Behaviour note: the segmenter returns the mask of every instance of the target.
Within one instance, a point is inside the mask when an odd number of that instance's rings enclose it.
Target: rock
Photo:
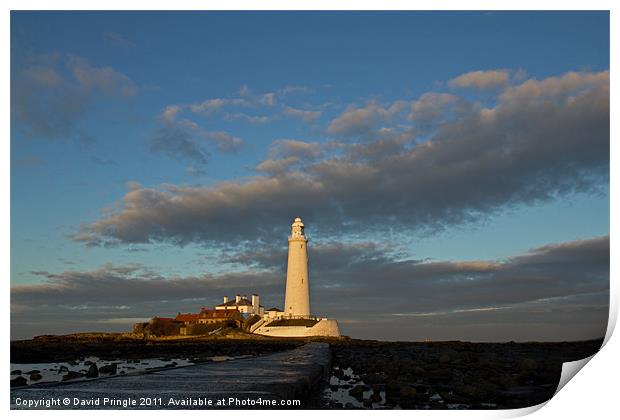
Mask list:
[[[444,401],[444,402],[448,403],[457,404],[464,404],[468,402],[468,399],[465,398],[461,396],[454,394],[451,392],[439,392],[439,394]]]
[[[412,368],[412,373],[416,375],[424,375],[425,373],[425,369],[421,367],[417,366],[416,366]]]
[[[450,349],[445,349],[441,354],[439,358],[439,362],[442,363],[448,363],[453,362],[459,359],[459,354],[456,350]]]
[[[361,376],[361,377],[365,383],[372,384],[379,384],[383,383],[387,380],[387,376],[383,374],[372,373],[368,373]]]
[[[91,364],[86,375],[87,378],[94,378],[99,376],[99,370],[96,364],[96,363],[92,364]]]
[[[72,371],[68,371],[67,374],[63,375],[62,380],[62,381],[66,381],[80,378],[84,376],[84,374],[79,372]]]
[[[518,386],[518,380],[516,376],[507,374],[505,374],[500,376],[497,380],[498,383],[504,388],[509,388]]]
[[[22,386],[26,386],[28,383],[27,379],[21,376],[18,376],[18,377],[11,380],[10,381],[10,386],[13,387]]]
[[[22,371],[20,370],[14,370],[9,374],[14,375],[21,375],[22,373]]]
[[[476,400],[480,400],[487,399],[498,391],[498,386],[488,381],[479,378],[473,382],[467,384],[463,386],[458,387],[456,391],[461,395]]]
[[[115,363],[111,363],[113,364],[102,366],[103,367],[99,368],[99,372],[100,374],[104,374],[115,375],[117,372],[117,364]]]
[[[537,363],[535,360],[528,358],[524,358],[519,361],[519,368],[521,372],[530,372],[534,371],[537,367]]]
[[[399,391],[400,397],[403,398],[415,398],[417,394],[417,393],[416,389],[410,386],[406,385],[407,386],[402,386]]]
[[[386,383],[385,388],[385,392],[386,402],[393,404],[397,403],[400,396],[400,389],[403,385],[402,383],[397,381],[391,380]]]
[[[495,353],[491,352],[484,352],[479,354],[478,353],[477,360],[478,362],[481,366],[486,367],[491,367],[497,365],[497,356]]]
[[[467,384],[456,389],[456,392],[461,395],[470,398],[478,398],[482,395],[480,395],[480,390],[477,388],[471,385]]]
[[[424,375],[426,378],[432,381],[441,382],[449,381],[452,377],[453,373],[452,369],[444,367],[438,367],[441,365],[429,365]]]
[[[331,391],[336,391],[340,388],[336,385],[330,385],[330,387],[329,387]]]
[[[87,361],[85,361],[84,364],[86,366],[93,365],[91,364],[95,363],[89,360]]]
[[[69,372],[69,371],[68,367],[67,367],[63,365],[61,365],[58,369],[59,374],[61,372]]]
[[[30,377],[29,377],[31,381],[37,381],[42,379],[42,375],[39,373],[35,373],[31,374]]]
[[[25,373],[29,375],[36,374],[40,373],[40,371],[38,370],[31,370]]]
[[[361,385],[356,385],[356,386],[349,390],[349,394],[355,398],[360,402],[362,402],[364,398],[363,397],[364,387]]]
[[[363,402],[363,406],[367,408],[372,408],[372,405],[373,403],[371,399],[364,399]]]
[[[412,387],[407,385],[400,388],[399,393],[400,397],[399,402],[402,408],[407,409],[411,409],[416,408],[417,402],[417,391]]]
[[[374,390],[373,394],[371,396],[371,401],[374,403],[378,403],[382,401],[382,398],[380,394],[377,390]]]
[[[433,410],[447,409],[447,408],[444,404],[439,402],[440,401],[431,401],[429,404],[429,408]]]
[[[385,384],[386,392],[400,391],[400,388],[404,385],[400,382],[392,380],[390,380]]]

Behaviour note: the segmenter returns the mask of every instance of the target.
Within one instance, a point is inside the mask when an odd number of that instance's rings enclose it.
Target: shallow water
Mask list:
[[[323,398],[324,398],[332,403],[340,403],[343,407],[352,408],[385,408],[386,399],[384,391],[380,391],[381,401],[374,403],[373,402],[371,407],[364,407],[363,402],[358,401],[357,399],[349,394],[349,390],[358,385],[366,385],[363,380],[361,380],[359,376],[355,374],[351,368],[343,369],[344,374],[352,379],[348,380],[344,380],[334,376],[330,376],[329,385],[323,390]],[[369,399],[373,393],[372,386],[371,389],[363,392],[363,399]],[[337,390],[332,390],[329,386],[338,386]]]
[[[134,359],[101,359],[97,357],[88,357],[83,359],[74,361],[74,363],[32,363],[26,364],[10,363],[10,371],[20,370],[22,374],[10,374],[10,380],[22,376],[28,380],[28,385],[47,382],[59,382],[63,381],[63,377],[69,371],[77,372],[85,374],[88,372],[91,362],[97,364],[98,370],[107,365],[117,364],[117,373],[114,375],[99,372],[99,377],[105,377],[139,373],[143,373],[155,369],[159,369],[175,363],[174,367],[190,366],[194,364],[190,359],[182,358],[158,358]],[[215,356],[206,359],[215,362],[221,362],[238,358],[244,358],[249,356],[238,356],[234,357],[226,356]],[[37,371],[43,377],[38,380],[30,380],[30,371]],[[93,379],[83,376],[69,381],[81,381]]]

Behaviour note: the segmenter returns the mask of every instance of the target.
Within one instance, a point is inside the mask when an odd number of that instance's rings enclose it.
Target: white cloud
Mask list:
[[[507,85],[509,81],[509,72],[505,70],[490,70],[488,71],[473,71],[461,75],[448,81],[448,86],[455,88],[472,88],[481,90],[492,89]]]
[[[284,108],[283,112],[285,115],[302,119],[304,122],[308,123],[312,122],[316,120],[321,117],[321,111],[302,110],[288,106]]]

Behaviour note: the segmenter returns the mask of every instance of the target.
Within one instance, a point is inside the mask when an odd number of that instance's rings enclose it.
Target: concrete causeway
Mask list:
[[[302,406],[310,393],[329,372],[331,360],[331,352],[327,343],[309,343],[292,350],[251,358],[201,364],[183,367],[166,369],[139,374],[116,376],[84,381],[34,385],[11,389],[11,409],[27,408],[48,409],[188,409],[301,408],[298,403],[286,401],[298,399]]]

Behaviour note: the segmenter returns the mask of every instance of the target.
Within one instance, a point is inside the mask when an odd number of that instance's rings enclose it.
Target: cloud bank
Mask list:
[[[423,138],[417,136],[419,125],[380,127],[381,122],[397,118],[408,106],[400,100],[386,107],[375,103],[362,108],[350,108],[330,123],[328,131],[343,136],[345,140],[313,144],[276,141],[267,159],[257,169],[265,173],[245,180],[233,180],[210,186],[163,185],[157,188],[141,188],[128,191],[123,198],[121,208],[83,226],[72,239],[92,245],[167,242],[175,244],[236,242],[243,240],[266,240],[282,230],[282,221],[299,214],[313,224],[313,231],[322,236],[354,232],[390,233],[431,231],[474,221],[515,206],[535,204],[576,192],[595,193],[609,181],[609,71],[594,73],[570,73],[538,81],[534,79],[502,89],[493,108],[471,103],[454,110],[454,103],[466,101],[452,96],[422,96],[413,106],[423,101],[422,109],[436,108],[447,113]],[[353,132],[365,137],[357,143],[346,140]],[[175,153],[185,154],[185,146],[174,147]]]
[[[428,337],[433,339],[506,340],[530,340],[585,339],[604,335],[609,305],[609,236],[578,241],[546,245],[505,260],[491,261],[450,261],[416,260],[392,253],[387,247],[370,242],[353,243],[329,242],[316,244],[309,248],[313,311],[339,319],[344,333],[366,338],[418,340]],[[227,274],[180,278],[165,278],[140,265],[117,266],[107,265],[91,272],[36,273],[46,279],[42,284],[13,286],[11,290],[12,322],[22,334],[38,333],[76,322],[99,330],[105,322],[108,328],[119,330],[130,328],[129,319],[159,315],[173,315],[178,311],[194,311],[201,306],[217,303],[223,295],[258,292],[265,305],[282,305],[286,248],[270,246],[263,249],[235,253],[221,257],[226,262],[241,267]]]
[[[126,100],[138,94],[138,87],[129,77],[109,66],[99,67],[76,55],[62,56],[57,53],[33,58],[25,66],[13,69],[11,77],[11,116],[18,126],[31,136],[49,138],[74,137],[78,135],[79,121],[88,110],[93,99],[98,95],[116,100]]]

